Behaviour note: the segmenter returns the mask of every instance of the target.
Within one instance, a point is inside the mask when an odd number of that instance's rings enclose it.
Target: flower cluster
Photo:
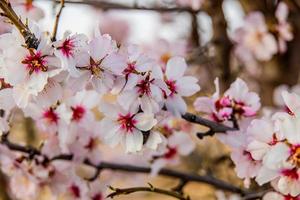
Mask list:
[[[206,113],[210,119],[219,122],[233,121],[241,119],[245,117],[252,117],[256,115],[260,107],[260,101],[259,96],[255,93],[249,91],[248,87],[244,81],[238,78],[223,95],[220,95],[219,81],[216,78],[215,82],[216,92],[210,97],[199,97],[195,100],[194,105],[195,109],[200,112]]]
[[[187,106],[183,97],[190,96],[201,90],[196,78],[184,75],[188,67],[183,57],[171,57],[163,66],[160,62],[146,55],[135,45],[128,44],[119,46],[109,35],[96,32],[93,38],[89,39],[86,35],[66,32],[62,38],[53,42],[47,34],[39,30],[36,24],[30,22],[29,27],[40,42],[36,49],[26,47],[25,41],[17,30],[0,35],[1,52],[0,61],[1,80],[0,101],[1,116],[0,128],[3,133],[8,133],[12,124],[11,115],[20,109],[25,116],[33,119],[43,142],[41,149],[43,156],[38,156],[28,163],[26,156],[13,153],[1,146],[0,160],[4,171],[12,175],[11,185],[18,179],[24,180],[31,189],[24,191],[24,187],[13,193],[17,196],[36,197],[41,185],[48,185],[54,194],[64,195],[66,199],[102,199],[102,195],[99,189],[93,194],[89,194],[96,183],[87,183],[76,174],[75,164],[83,162],[87,160],[91,163],[97,164],[102,161],[100,147],[103,143],[113,147],[119,144],[123,145],[126,153],[139,153],[148,151],[148,159],[154,163],[164,158],[168,160],[178,159],[178,155],[188,155],[194,148],[194,144],[188,135],[179,129],[175,133],[165,134],[162,128],[164,124],[177,118],[186,113]],[[49,163],[52,158],[61,154],[72,155],[72,162],[62,164],[60,160]],[[157,167],[156,173],[166,162]],[[93,197],[99,193],[99,198]]]
[[[236,165],[237,176],[245,179],[245,184],[249,186],[251,178],[255,178],[256,182],[260,185],[271,183],[272,186],[279,194],[269,194],[264,198],[269,199],[273,199],[269,196],[277,195],[279,200],[281,195],[283,199],[297,199],[300,194],[299,167],[299,123],[299,103],[300,98],[297,94],[284,91],[282,94],[287,109],[285,109],[283,113],[282,111],[274,113],[271,117],[267,116],[260,119],[251,119],[240,121],[240,130],[238,131],[228,132],[228,134],[219,136],[220,140],[232,148],[231,158]]]

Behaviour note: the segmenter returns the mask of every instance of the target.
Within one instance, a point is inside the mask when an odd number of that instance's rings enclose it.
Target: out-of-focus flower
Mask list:
[[[234,34],[232,39],[236,44],[235,49],[235,53],[239,59],[246,63],[256,59],[260,61],[266,61],[270,60],[275,53],[277,53],[277,43],[275,38],[268,30],[263,14],[259,12],[252,12],[245,18],[245,22],[243,27],[237,29]]]
[[[290,23],[287,22],[287,20],[289,12],[288,7],[284,2],[280,2],[276,10],[275,15],[278,21],[278,24],[276,25],[276,29],[278,33],[278,45],[279,51],[280,53],[284,53],[287,49],[287,47],[286,42],[291,41],[293,38],[292,28],[290,24]]]

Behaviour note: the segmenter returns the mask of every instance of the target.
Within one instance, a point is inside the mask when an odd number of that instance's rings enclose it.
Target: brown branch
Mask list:
[[[16,27],[25,39],[25,42],[28,48],[34,48],[36,49],[38,47],[39,41],[35,36],[29,29],[27,25],[25,25],[12,8],[12,7],[9,1],[4,0],[0,0],[0,7],[4,13],[4,16],[8,18]]]
[[[80,4],[89,5],[105,10],[134,10],[151,11],[162,12],[160,13],[169,12],[182,12],[197,13],[201,11],[202,10],[193,10],[192,8],[188,7],[143,7],[136,5],[128,5],[112,2],[101,1],[91,0],[85,0],[81,1],[73,0],[65,0],[65,3],[68,4]],[[57,0],[45,0],[47,1],[60,2]]]
[[[224,15],[223,10],[223,0],[215,0],[213,1],[209,1],[209,2],[204,9],[210,16],[212,20],[213,35],[212,42],[215,48],[215,57],[214,59],[219,71],[219,72],[223,73],[221,75],[222,80],[224,83],[225,88],[228,88],[230,84],[232,81],[232,75],[230,65],[230,60],[231,54],[232,44],[227,34],[227,22]]]
[[[182,118],[189,122],[202,125],[208,127],[209,129],[207,132],[203,133],[197,133],[197,136],[201,139],[206,136],[212,136],[217,133],[224,133],[228,131],[234,131],[238,130],[238,127],[229,127],[222,124],[200,117],[190,113],[185,113],[187,114],[182,115]]]
[[[228,191],[242,195],[250,194],[249,192],[223,181],[207,175],[203,176],[196,174],[190,174],[169,169],[164,168],[159,171],[159,175],[175,178],[188,182],[192,182],[205,183],[213,186],[219,189]],[[20,152],[29,155],[29,158],[34,158],[35,156],[39,156],[44,157],[45,162],[52,162],[58,160],[72,161],[73,157],[72,155],[63,154],[56,156],[52,158],[48,158],[47,156],[42,154],[39,150],[34,148],[35,147],[24,146],[11,142],[7,138],[4,134],[1,138],[0,143],[8,147],[10,150]],[[95,164],[91,162],[86,158],[83,162],[84,165],[91,167],[98,171],[105,170],[120,171],[124,172],[141,173],[151,173],[151,168],[149,167],[136,166],[132,165],[114,163],[108,162],[100,162],[99,164]]]
[[[117,196],[124,195],[126,195],[138,192],[149,192],[161,194],[173,197],[180,200],[190,200],[189,196],[186,196],[182,194],[175,191],[171,191],[158,188],[152,186],[149,183],[150,187],[138,187],[126,188],[122,189],[110,187],[110,188],[113,192],[108,195],[107,197],[109,198],[113,198]]]
[[[52,36],[51,40],[54,41],[56,41],[56,37],[59,23],[61,14],[64,7],[65,0],[61,0],[60,3],[60,8],[56,16],[56,17],[53,30]]]

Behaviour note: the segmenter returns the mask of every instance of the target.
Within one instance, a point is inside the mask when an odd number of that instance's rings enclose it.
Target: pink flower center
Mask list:
[[[22,4],[25,8],[26,12],[28,12],[32,9],[34,8],[32,1],[28,0],[25,2],[27,3],[22,3]]]
[[[95,138],[90,138],[90,139],[86,146],[83,146],[90,151],[91,151],[97,146],[97,142]]]
[[[150,88],[151,84],[154,80],[155,79],[149,80],[149,75],[145,80],[139,81],[141,82],[137,84],[138,90],[138,94],[139,92],[140,96],[146,95],[150,96],[151,94],[151,90]]]
[[[49,67],[45,66],[46,62],[44,59],[45,56],[42,56],[41,52],[39,51],[35,53],[32,49],[29,50],[30,54],[26,56],[24,60],[21,63],[26,65],[26,67],[29,71],[30,76],[33,72],[35,72],[37,73],[41,71],[45,72],[49,69],[47,68]]]
[[[231,100],[227,97],[223,97],[221,98],[215,102],[215,106],[217,110],[219,110],[225,107],[231,107]]]
[[[295,168],[293,169],[285,169],[281,171],[282,175],[283,175],[292,179],[297,180],[298,180],[299,176],[298,172],[297,174],[297,169]]]
[[[165,152],[164,158],[167,159],[171,159],[175,157],[177,153],[177,149],[172,147],[168,147],[168,150],[166,154]]]
[[[256,160],[252,157],[251,153],[245,150],[244,149],[243,155],[247,157],[249,159],[247,160],[254,161]]]
[[[118,121],[121,125],[121,128],[127,132],[132,132],[135,127],[135,125],[137,122],[134,118],[133,120],[134,115],[131,115],[130,113],[126,115],[119,115]]]
[[[70,190],[73,196],[77,198],[80,198],[81,194],[80,196],[80,190],[78,186],[74,185],[73,184],[70,188]]]
[[[275,134],[273,134],[272,139],[272,141],[268,143],[268,144],[272,146],[278,143],[278,140]]]
[[[71,107],[72,111],[73,111],[72,118],[73,121],[77,121],[77,122],[81,120],[83,117],[86,111],[85,108],[79,105],[75,107]]]
[[[50,108],[43,113],[43,118],[44,118],[50,122],[50,123],[54,123],[57,124],[59,119],[59,117],[56,112],[55,112],[53,108]]]
[[[133,73],[137,73],[136,69],[135,68],[135,62],[131,63],[129,63],[128,62],[127,67],[123,72],[123,73],[127,78],[129,74]]]
[[[95,195],[92,197],[92,200],[103,200],[103,197],[101,193],[99,193]]]
[[[67,39],[63,42],[62,46],[57,48],[58,49],[60,49],[62,51],[63,55],[67,57],[68,58],[72,56],[73,56],[73,51],[74,45],[73,41],[69,38]]]
[[[170,91],[170,96],[172,96],[177,93],[176,81],[170,80],[166,80],[165,83],[167,84],[168,88]]]
[[[285,195],[284,198],[284,200],[299,200],[300,198],[299,196],[295,197],[294,197],[290,195]]]
[[[294,113],[286,106],[285,105],[284,109],[288,114],[294,116]]]

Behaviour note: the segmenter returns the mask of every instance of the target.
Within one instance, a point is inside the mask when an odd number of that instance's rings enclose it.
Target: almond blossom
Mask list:
[[[126,66],[126,62],[124,56],[117,52],[118,50],[114,41],[110,37],[109,35],[103,35],[97,34],[97,36],[90,41],[88,45],[88,51],[83,53],[79,55],[77,64],[76,65],[77,69],[82,71],[81,75],[77,79],[76,77],[77,82],[81,82],[85,83],[87,82],[91,82],[96,91],[103,94],[109,91],[113,88],[114,80],[114,75],[121,75]]]
[[[259,169],[261,169],[262,165],[260,160],[255,160],[251,153],[247,148],[248,143],[247,138],[248,140],[248,134],[245,133],[248,127],[251,120],[245,120],[241,122],[239,131],[231,131],[226,134],[222,134],[218,135],[218,137],[221,141],[229,146],[230,146],[232,152],[231,153],[231,158],[235,164],[236,167],[235,170],[238,176],[244,180],[245,187],[249,187],[250,185],[250,179],[256,177]]]
[[[158,152],[152,156],[153,158],[153,162],[151,166],[152,170],[151,174],[154,175],[158,174],[159,170],[168,164],[173,165],[177,165],[179,162],[180,156],[186,156],[190,154],[195,148],[195,144],[187,133],[183,132],[176,132],[169,137],[168,137],[166,141],[165,142],[165,146],[161,152]]]
[[[187,108],[187,106],[183,98],[181,97],[190,96],[194,94],[200,90],[200,86],[197,84],[198,80],[194,77],[190,76],[184,76],[184,74],[187,68],[187,65],[184,59],[180,57],[172,57],[168,62],[166,67],[165,76],[165,83],[167,84],[169,91],[170,89],[170,94],[165,94],[165,103],[167,110],[171,112],[175,116],[179,117],[186,112]]]
[[[276,29],[278,33],[278,45],[279,51],[280,53],[284,53],[287,49],[287,45],[286,42],[290,41],[293,39],[293,35],[291,26],[289,22],[287,22],[287,20],[289,12],[288,7],[284,2],[280,2],[277,7],[275,14],[278,21],[278,25],[276,25]]]
[[[41,36],[39,45],[37,49],[29,49],[23,46],[25,42],[23,38],[15,31],[11,33],[4,34],[0,36],[0,43],[5,43],[5,45],[1,46],[2,50],[1,55],[3,62],[0,63],[0,67],[1,73],[6,82],[13,86],[14,96],[15,101],[18,106],[22,107],[26,107],[31,96],[37,96],[38,93],[42,91],[47,83],[48,79],[56,75],[61,72],[59,61],[53,54],[53,50],[45,38],[41,34],[43,33],[37,33]],[[16,70],[18,73],[16,74]]]
[[[76,65],[78,61],[79,57],[80,54],[87,50],[87,37],[83,34],[79,34],[71,35],[71,32],[68,31],[64,33],[64,37],[60,40],[53,43],[53,45],[55,48],[54,54],[61,59],[62,63],[62,68],[69,71],[71,76],[78,76],[80,75],[78,70],[76,69]]]
[[[138,112],[138,106],[131,106],[128,111],[116,104],[108,104],[104,103],[100,108],[100,112],[101,110],[106,117],[101,121],[102,125],[102,129],[105,134],[104,139],[105,143],[113,147],[120,143],[121,143],[125,146],[126,152],[134,153],[142,150],[143,144],[143,131],[147,131],[151,130],[154,125],[156,125],[157,121],[152,113],[148,113]]]
[[[197,111],[203,112],[208,114],[209,118],[215,121],[219,122],[223,122],[229,120],[233,120],[234,118],[249,117],[255,116],[257,112],[260,107],[260,100],[257,94],[253,92],[249,91],[248,87],[244,81],[238,78],[235,82],[231,84],[230,88],[225,92],[223,96],[220,95],[218,78],[215,80],[216,92],[210,97],[199,97],[194,101],[194,106]]]
[[[235,31],[233,38],[234,42],[236,43],[235,52],[240,59],[245,63],[252,60],[266,61],[271,59],[273,55],[277,52],[277,43],[274,36],[269,32],[263,15],[259,12],[252,12],[245,18],[245,22],[243,26]]]

